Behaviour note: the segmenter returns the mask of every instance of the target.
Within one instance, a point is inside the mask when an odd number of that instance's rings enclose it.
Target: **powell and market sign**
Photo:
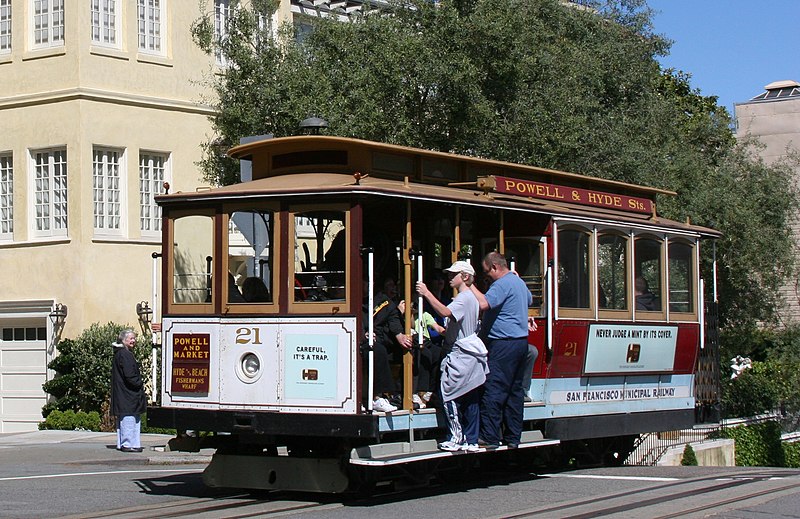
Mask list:
[[[489,176],[478,179],[478,187],[501,193],[591,206],[649,214],[653,212],[653,202],[646,198],[621,195],[592,190],[561,186],[499,176]]]

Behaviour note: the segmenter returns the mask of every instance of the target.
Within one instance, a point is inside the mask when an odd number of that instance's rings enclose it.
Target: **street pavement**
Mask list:
[[[10,433],[0,433],[0,449],[9,449],[20,446],[55,446],[59,444],[89,444],[97,446],[97,450],[91,449],[97,453],[105,452],[110,456],[130,456],[138,461],[153,465],[190,464],[206,464],[210,462],[214,449],[203,449],[199,452],[184,452],[170,451],[168,443],[172,436],[160,434],[142,434],[141,439],[144,449],[143,453],[123,453],[116,450],[116,433],[84,431],[39,430],[30,432]]]

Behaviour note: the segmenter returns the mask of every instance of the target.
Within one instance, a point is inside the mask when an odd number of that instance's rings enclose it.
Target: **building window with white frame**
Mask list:
[[[228,61],[219,44],[227,37],[227,25],[234,8],[231,4],[231,0],[214,0],[214,39],[216,47],[215,54],[217,66],[226,66]]]
[[[122,230],[122,164],[123,151],[118,149],[99,148],[95,147],[93,151],[93,211],[95,232],[106,234],[120,234]]]
[[[166,33],[166,18],[164,10],[165,0],[137,0],[138,34],[138,50],[148,53],[161,55],[165,54],[165,50],[164,37]]]
[[[38,236],[55,236],[67,234],[67,152],[65,147],[60,149],[42,150],[31,152],[33,165],[34,183],[33,181],[34,195],[33,207],[34,215],[34,234]]]
[[[13,157],[11,153],[0,154],[0,239],[9,239],[13,237]]]
[[[140,214],[140,228],[143,233],[159,233],[161,229],[161,208],[155,203],[154,196],[163,193],[163,184],[167,179],[167,173],[169,162],[169,154],[141,151],[139,157]]]
[[[118,47],[119,37],[119,32],[121,25],[121,9],[118,8],[117,0],[91,0],[91,34],[93,43],[107,46]]]
[[[12,13],[11,0],[0,0],[0,54],[6,54],[11,52],[12,44],[11,38],[12,20]]]
[[[32,35],[34,48],[42,48],[60,46],[64,45],[64,0],[31,0],[32,4],[32,22],[33,26]]]

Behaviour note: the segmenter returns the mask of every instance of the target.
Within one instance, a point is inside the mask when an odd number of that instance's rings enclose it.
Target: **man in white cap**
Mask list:
[[[469,288],[474,281],[475,271],[469,263],[464,261],[457,261],[444,271],[448,274],[450,286],[459,292],[447,307],[433,295],[424,283],[418,282],[416,286],[417,292],[427,300],[438,314],[447,319],[444,342],[445,351],[450,351],[442,362],[441,385],[442,397],[450,431],[450,439],[439,444],[440,449],[450,451],[463,450],[473,452],[478,450],[478,439],[480,428],[480,388],[484,382],[488,371],[485,346],[476,334],[478,324],[479,302]]]

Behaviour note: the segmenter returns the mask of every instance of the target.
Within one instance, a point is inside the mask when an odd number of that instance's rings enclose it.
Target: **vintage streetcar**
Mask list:
[[[148,412],[148,424],[196,433],[179,437],[173,446],[217,448],[203,479],[210,486],[343,492],[402,477],[423,481],[439,470],[469,466],[482,456],[521,456],[535,452],[600,463],[622,462],[640,433],[681,429],[713,416],[717,393],[714,289],[700,275],[700,241],[719,237],[715,230],[659,217],[655,199],[676,195],[668,191],[530,166],[339,137],[311,135],[254,140],[228,151],[242,163],[242,182],[231,186],[159,196],[163,217],[161,330],[163,349],[158,396]],[[418,300],[412,288],[460,258],[471,262],[479,273],[483,256],[494,249],[505,255],[533,293],[529,313],[539,325],[528,341],[537,348],[520,449],[455,453],[436,450],[448,427],[436,406],[414,409],[414,351],[404,355],[394,371],[403,399],[396,412],[373,411],[373,352],[370,338],[372,293],[388,278],[398,281],[399,299]],[[405,332],[412,333],[411,305],[406,305]],[[647,284],[646,302],[637,287]]]

